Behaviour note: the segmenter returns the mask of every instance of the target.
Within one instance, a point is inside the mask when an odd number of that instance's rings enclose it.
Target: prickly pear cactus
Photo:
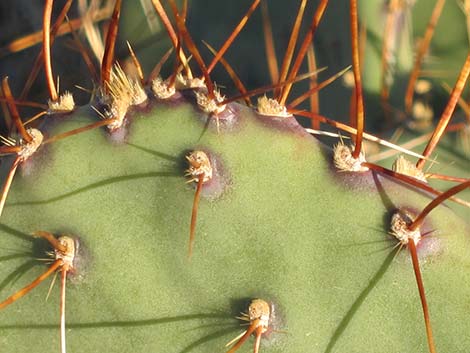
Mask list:
[[[103,131],[90,131],[50,145],[33,158],[24,175],[15,179],[3,217],[1,247],[15,253],[28,252],[44,245],[27,235],[39,230],[77,235],[86,252],[83,259],[86,269],[79,281],[67,285],[67,331],[69,351],[96,351],[104,345],[114,352],[143,351],[223,351],[226,343],[241,330],[233,317],[245,309],[247,299],[257,297],[272,301],[276,315],[272,333],[262,343],[263,349],[274,352],[323,351],[372,351],[379,347],[386,352],[427,351],[418,295],[408,252],[403,251],[395,257],[395,241],[387,234],[391,212],[398,208],[421,209],[430,199],[387,178],[367,172],[359,175],[339,174],[331,168],[329,152],[290,119],[284,120],[260,116],[237,104],[229,107],[231,116],[219,134],[207,117],[183,100],[171,104],[152,103],[148,111],[134,114],[125,141],[115,142]],[[444,206],[428,217],[426,228],[433,233],[420,247],[424,277],[438,347],[443,351],[461,351],[470,344],[465,333],[469,329],[466,317],[468,268],[468,228]],[[46,303],[47,285],[43,285],[2,312],[3,345],[10,351],[53,350],[58,344],[58,294],[55,288]],[[217,166],[213,180],[218,179],[215,190],[202,191],[194,253],[190,262],[187,257],[188,233],[194,189],[184,178],[185,154],[196,149],[206,151]],[[1,278],[22,277],[3,287],[2,293],[10,292],[45,270],[38,265],[23,275],[24,257],[3,262]],[[64,118],[54,130],[76,128],[91,119],[89,109],[84,108]],[[31,257],[45,256],[38,251]]]
[[[26,285],[46,270],[43,260],[52,249],[45,239],[31,236],[39,231],[72,236],[76,243],[75,270],[68,274],[66,286],[66,331],[68,352],[223,352],[231,349],[225,346],[247,328],[239,324],[263,324],[259,352],[428,352],[422,309],[409,250],[390,233],[392,216],[399,210],[415,217],[435,196],[375,171],[340,172],[334,167],[332,148],[308,134],[292,116],[268,116],[239,103],[230,103],[217,115],[205,113],[196,102],[205,88],[187,89],[168,99],[158,99],[147,89],[148,100],[127,112],[125,125],[111,133],[107,128],[93,129],[41,146],[16,172],[0,222],[0,294],[6,298]],[[470,350],[469,289],[470,277],[469,226],[445,204],[432,211],[420,227],[421,236],[417,248],[437,352],[464,352]],[[49,290],[47,282],[0,311],[0,343],[4,352],[59,352],[59,284]],[[38,127],[46,139],[100,120],[95,108],[106,114],[94,101],[69,113],[49,115]],[[188,257],[191,218],[197,188],[201,187],[192,257]],[[204,170],[205,181],[200,183],[191,152],[205,152],[211,167]],[[268,318],[253,316],[250,304],[256,297],[269,303]],[[7,177],[14,157],[2,157],[2,173]],[[250,336],[238,352],[252,352],[255,338]]]

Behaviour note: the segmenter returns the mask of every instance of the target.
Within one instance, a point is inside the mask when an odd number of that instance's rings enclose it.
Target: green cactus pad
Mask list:
[[[0,224],[1,280],[0,294],[4,299],[31,281],[46,268],[41,264],[30,268],[31,258],[19,255],[26,252],[33,257],[44,257],[44,242],[28,235],[39,230],[77,235],[89,254],[82,258],[86,268],[80,281],[68,281],[66,302],[67,352],[226,352],[225,344],[242,331],[236,316],[243,311],[251,298],[260,297],[273,303],[276,315],[272,333],[262,339],[260,352],[428,352],[425,329],[417,287],[408,251],[404,249],[396,256],[395,242],[388,233],[391,210],[401,207],[421,209],[431,200],[418,192],[379,175],[340,173],[332,169],[330,152],[298,127],[286,127],[285,123],[258,116],[247,108],[234,104],[232,108],[237,118],[234,128],[217,131],[213,122],[188,103],[182,101],[172,104],[157,104],[146,112],[136,113],[130,121],[126,143],[112,142],[104,130],[89,131],[46,146],[33,157],[27,173],[15,177]],[[424,227],[434,230],[420,246],[421,264],[437,349],[441,352],[464,352],[470,349],[469,291],[470,267],[468,227],[445,206],[439,206],[428,218]],[[4,352],[59,352],[59,292],[57,283],[47,302],[48,280],[26,296],[0,312],[0,344]],[[223,191],[215,198],[201,197],[193,258],[187,258],[190,217],[195,188],[184,176],[185,155],[188,151],[203,148],[220,163]],[[52,134],[85,125],[93,119],[89,108],[82,108],[48,130]],[[251,337],[239,352],[252,352],[254,341]]]

